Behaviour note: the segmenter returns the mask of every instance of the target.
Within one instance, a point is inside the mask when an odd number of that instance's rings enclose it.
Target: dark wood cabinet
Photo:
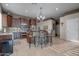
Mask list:
[[[25,19],[25,23],[29,25],[29,19]]]
[[[12,39],[12,35],[0,35],[0,42],[3,42],[7,40],[11,40]]]
[[[18,27],[23,24],[25,24],[29,25],[29,20],[26,18],[13,18],[12,21],[12,27]]]
[[[30,19],[29,22],[30,27],[32,25],[36,25],[36,20],[34,19]]]
[[[26,18],[21,18],[21,23],[23,23],[29,25],[29,20]]]
[[[0,35],[0,57],[2,55],[6,55],[6,53],[13,53],[13,47],[12,43],[13,45],[12,40],[12,35]],[[9,43],[10,41],[10,45]]]
[[[2,52],[2,44],[0,42],[0,53],[3,53]],[[0,55],[1,55],[2,54],[0,54]]]
[[[11,15],[3,14],[2,15],[2,26],[7,27],[11,27],[12,25],[12,16]]]
[[[10,15],[4,14],[1,16],[3,17],[2,20],[3,18],[2,22],[3,26],[8,27],[15,27],[19,26],[23,23],[29,25],[27,26],[36,25],[36,19],[30,18],[32,19],[28,18],[21,18],[23,17],[18,18],[14,18]]]
[[[7,27],[11,27],[12,25],[12,16],[8,15],[7,16]]]
[[[12,27],[19,27],[21,23],[21,22],[20,18],[13,18],[12,21]]]

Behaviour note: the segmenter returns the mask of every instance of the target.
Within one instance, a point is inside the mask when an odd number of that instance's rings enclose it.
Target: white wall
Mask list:
[[[2,19],[1,8],[1,4],[0,6],[0,32],[2,29]]]
[[[75,13],[75,14],[68,15],[60,18],[60,39],[64,39],[76,42],[79,42],[79,38],[78,40],[79,36],[79,13]],[[63,22],[63,24],[64,22],[63,27],[61,23]]]
[[[65,30],[66,28],[65,27],[65,21],[64,17],[61,17],[60,19],[60,39],[65,39],[65,35],[66,37],[65,32],[66,34]],[[63,26],[61,23],[64,23]]]

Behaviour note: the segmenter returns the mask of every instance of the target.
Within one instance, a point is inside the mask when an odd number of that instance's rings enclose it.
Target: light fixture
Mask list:
[[[60,8],[56,8],[56,11],[60,10],[58,9]]]
[[[45,19],[45,16],[42,15],[42,7],[40,7],[40,12],[38,16],[37,15],[37,19],[41,21]]]
[[[5,4],[7,6],[10,4]]]

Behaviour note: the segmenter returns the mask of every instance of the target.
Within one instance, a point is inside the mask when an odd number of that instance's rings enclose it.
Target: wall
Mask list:
[[[78,40],[79,36],[79,13],[75,13],[75,14],[68,15],[60,18],[60,39],[64,39],[76,42],[79,42],[79,38]],[[62,24],[63,22],[63,26]]]
[[[0,6],[0,31],[2,31],[2,17],[1,8],[1,4]]]
[[[65,39],[65,35],[66,37],[65,32],[66,34],[65,29],[65,21],[64,17],[61,17],[60,20],[60,39]],[[63,23],[63,24],[62,25],[62,23]]]
[[[53,24],[55,24],[55,21],[54,21],[50,19],[48,20],[47,20],[43,22],[38,23],[38,25],[36,26],[41,27],[39,28],[43,30],[44,29],[48,31],[48,33],[51,33],[52,29],[53,31],[53,36],[55,36],[55,30],[53,30]],[[48,28],[46,28],[47,25]]]
[[[0,6],[0,13],[1,11],[1,4]]]

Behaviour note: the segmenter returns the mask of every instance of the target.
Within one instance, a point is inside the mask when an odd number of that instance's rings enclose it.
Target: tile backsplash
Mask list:
[[[12,28],[8,28],[7,31],[8,32],[17,32],[21,31],[21,29],[16,27],[10,27]]]

